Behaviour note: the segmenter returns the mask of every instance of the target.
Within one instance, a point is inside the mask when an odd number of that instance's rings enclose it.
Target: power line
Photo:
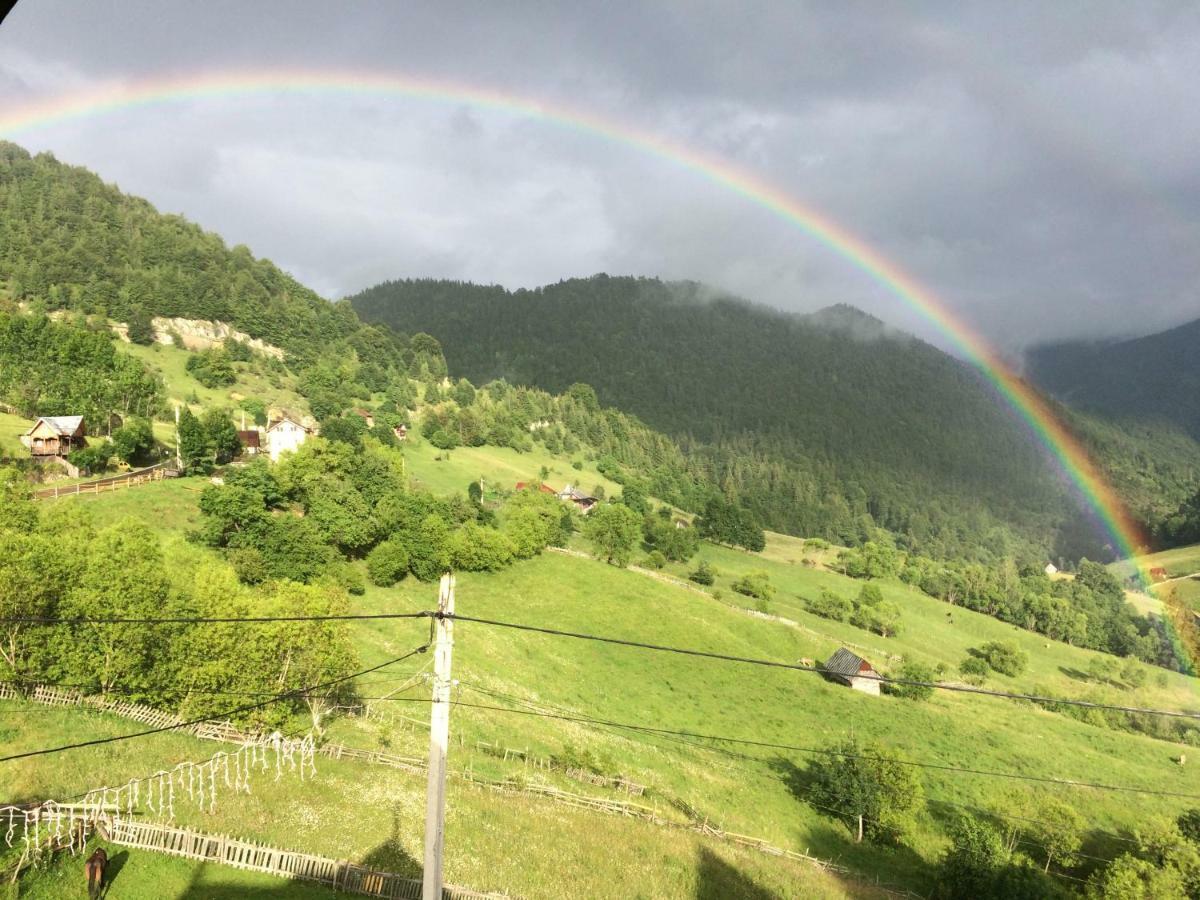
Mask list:
[[[821,666],[799,664],[656,644],[598,635],[454,614],[445,616],[459,621],[507,628],[555,636],[594,641],[642,649],[721,661],[824,674],[828,671]],[[854,676],[887,684],[918,686],[940,690],[1047,704],[1061,704],[1085,708],[1200,720],[1200,713],[1110,704],[1066,698],[1059,698],[994,690],[980,687],[888,677],[876,674]],[[435,618],[443,614],[431,613]]]
[[[828,748],[817,748],[681,730],[661,728],[576,715],[543,712],[459,701],[461,707],[619,728],[648,734],[669,735],[809,754],[879,762],[892,762],[907,766],[954,773],[1084,788],[1195,800],[1200,800],[1200,794],[1195,794],[1137,787],[1023,774],[1012,772],[984,770],[938,763],[886,758],[865,754],[849,753]],[[395,697],[396,702],[430,702],[422,698],[407,698]]]
[[[56,747],[24,752],[0,757],[0,763],[26,758],[52,754],[79,748],[106,744],[143,737],[216,720],[223,720],[244,712],[252,711],[282,700],[295,698],[312,691],[321,690],[402,661],[427,650],[429,645],[424,644],[401,656],[361,671],[340,677],[318,684],[298,688],[275,695],[267,700],[243,706],[202,717],[134,733],[80,742]]]

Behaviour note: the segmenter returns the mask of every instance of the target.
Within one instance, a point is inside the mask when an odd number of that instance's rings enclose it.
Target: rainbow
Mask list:
[[[0,136],[14,136],[81,118],[173,102],[277,93],[375,95],[468,105],[548,122],[639,150],[688,171],[775,214],[853,266],[930,322],[993,386],[1051,454],[1101,524],[1117,555],[1134,559],[1147,542],[1144,534],[1079,443],[1048,406],[968,324],[951,312],[937,296],[849,230],[773,186],[726,161],[672,143],[652,133],[592,113],[485,88],[402,75],[347,71],[272,70],[212,73],[108,85],[38,101],[0,113]]]

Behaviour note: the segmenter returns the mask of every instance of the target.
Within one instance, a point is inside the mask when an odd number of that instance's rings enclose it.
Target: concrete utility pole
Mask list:
[[[435,624],[434,673],[431,709],[430,748],[428,770],[423,887],[422,900],[443,900],[443,862],[446,782],[451,688],[451,662],[453,642],[453,619],[437,618]],[[454,611],[454,576],[447,572],[441,579],[438,604],[439,612],[452,615]]]
[[[180,415],[180,408],[178,402],[174,406],[175,430],[175,444],[176,468],[182,472],[181,445],[181,441],[179,429]]]

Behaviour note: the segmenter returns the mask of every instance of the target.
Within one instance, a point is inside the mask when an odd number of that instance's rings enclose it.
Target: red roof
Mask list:
[[[538,490],[543,493],[546,493],[557,496],[558,492],[547,485],[543,483],[539,485]],[[515,488],[515,489],[519,491],[528,489],[530,487],[529,483],[523,482],[517,482]]]
[[[239,440],[244,447],[251,448],[260,448],[260,433],[256,430],[240,430],[237,432]]]

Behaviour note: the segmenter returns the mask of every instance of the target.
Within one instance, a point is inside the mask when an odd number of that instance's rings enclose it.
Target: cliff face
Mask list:
[[[172,317],[153,317],[152,322],[157,342],[166,345],[174,345],[177,337],[184,348],[191,350],[201,350],[223,345],[230,340],[240,342],[260,353],[282,360],[284,356],[283,350],[235,329],[224,322]],[[128,326],[124,323],[111,323],[112,330],[124,341],[128,342]]]

